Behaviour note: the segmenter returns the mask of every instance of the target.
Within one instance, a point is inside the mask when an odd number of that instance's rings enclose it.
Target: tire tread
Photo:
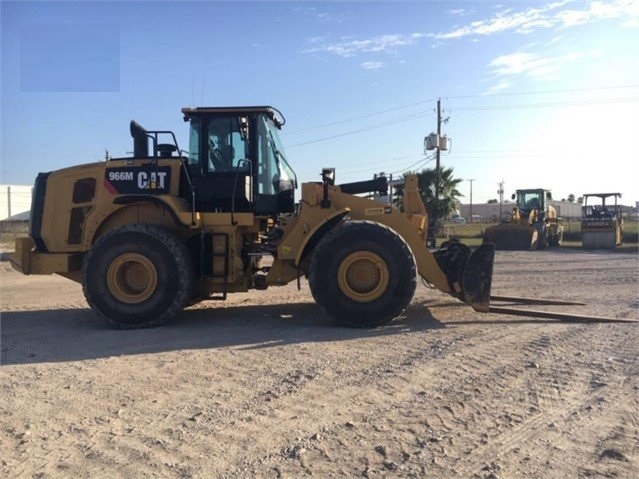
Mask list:
[[[184,308],[191,296],[193,286],[194,270],[193,261],[186,245],[167,230],[158,226],[150,224],[126,224],[106,233],[97,240],[85,256],[82,271],[82,280],[83,292],[88,303],[92,310],[112,327],[118,329],[135,329],[152,328],[167,323],[176,317]],[[160,241],[170,255],[175,259],[178,270],[184,274],[178,274],[178,281],[176,297],[165,311],[153,319],[142,322],[131,323],[114,319],[104,312],[96,302],[88,287],[89,277],[89,266],[95,254],[99,253],[100,247],[117,236],[130,233],[142,234]]]

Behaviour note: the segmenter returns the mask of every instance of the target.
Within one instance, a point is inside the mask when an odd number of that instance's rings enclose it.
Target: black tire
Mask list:
[[[562,226],[558,226],[554,231],[555,233],[552,237],[552,243],[549,245],[555,247],[559,247],[562,245],[563,237],[563,228]]]
[[[315,301],[342,326],[366,328],[376,327],[390,322],[406,308],[412,299],[416,288],[416,268],[413,256],[406,242],[395,232],[387,227],[374,222],[362,221],[348,221],[328,232],[318,244],[312,255],[309,271],[309,285]]]
[[[541,229],[538,233],[538,244],[537,249],[540,250],[545,249],[548,247],[549,243],[549,234],[548,229],[544,224]]]
[[[113,230],[100,237],[85,256],[82,274],[83,293],[92,309],[112,326],[119,329],[130,329],[154,327],[169,321],[179,314],[192,296],[194,273],[193,261],[185,244],[166,230],[154,225],[128,224]]]

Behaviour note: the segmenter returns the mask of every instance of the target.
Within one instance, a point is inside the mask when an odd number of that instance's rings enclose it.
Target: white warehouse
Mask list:
[[[28,213],[31,207],[31,200],[33,187],[21,185],[0,185],[0,220],[13,219],[28,219]]]
[[[500,205],[499,203],[485,203],[472,205],[472,214],[470,204],[461,204],[459,210],[461,216],[465,218],[467,222],[471,221],[471,213],[473,222],[495,222],[499,221],[500,215],[504,213],[510,213],[515,205],[513,202],[507,202]],[[558,216],[564,219],[573,219],[578,220],[581,216],[581,205],[575,202],[559,201],[551,200],[551,204],[557,211]]]

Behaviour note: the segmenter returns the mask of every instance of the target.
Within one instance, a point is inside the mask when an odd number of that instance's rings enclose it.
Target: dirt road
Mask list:
[[[189,309],[173,324],[150,331],[110,331],[88,310],[79,286],[60,277],[24,277],[10,270],[7,262],[1,263],[0,475],[4,477],[222,477],[313,477],[554,478],[639,477],[639,323],[578,324],[531,318],[480,314],[440,293],[419,286],[414,301],[401,319],[380,330],[348,330],[334,327],[313,302],[306,284],[232,296],[228,302]],[[630,253],[568,251],[497,252],[493,293],[585,301],[589,306],[553,306],[546,309],[623,318],[639,318],[639,255]]]

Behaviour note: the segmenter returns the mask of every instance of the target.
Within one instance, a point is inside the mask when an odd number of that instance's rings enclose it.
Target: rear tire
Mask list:
[[[85,256],[82,275],[83,292],[87,301],[93,310],[115,328],[122,329],[148,328],[160,325],[172,319],[180,313],[192,295],[194,275],[193,261],[185,244],[166,230],[153,225],[129,224],[113,230],[100,237]]]
[[[416,270],[414,258],[406,242],[388,227],[373,222],[363,221],[348,221],[328,232],[318,245],[313,253],[309,269],[309,285],[315,301],[342,326],[365,328],[376,327],[390,322],[406,308],[414,295],[416,284]]]

